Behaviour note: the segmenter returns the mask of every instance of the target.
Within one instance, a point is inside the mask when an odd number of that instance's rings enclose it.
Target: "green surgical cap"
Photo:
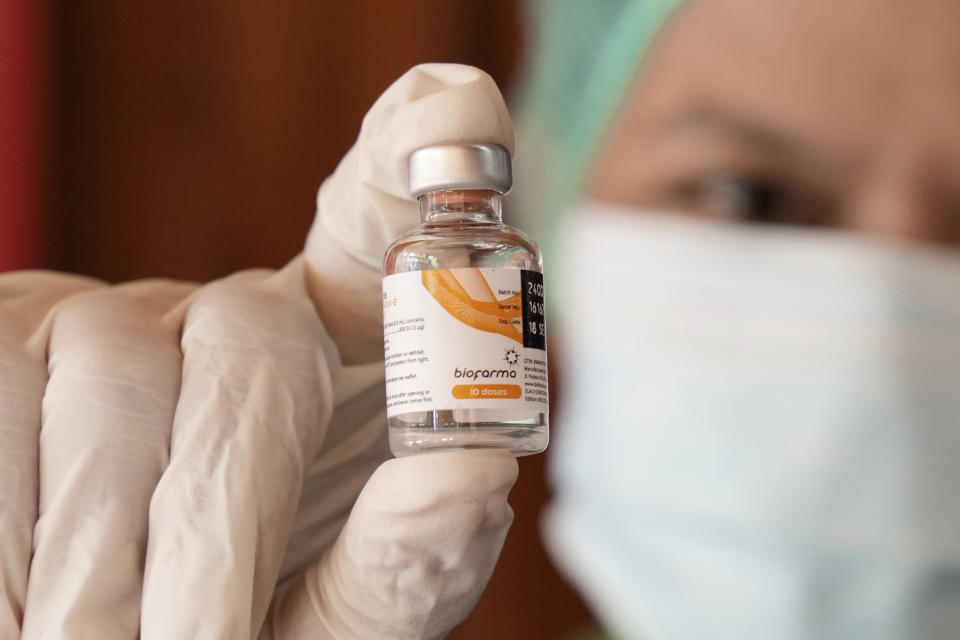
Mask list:
[[[549,264],[555,244],[559,217],[579,194],[594,149],[637,69],[644,53],[658,30],[679,0],[531,0],[527,13],[527,55],[514,108],[518,151],[515,166],[516,195],[510,197],[508,213],[511,222],[532,233],[542,246]]]

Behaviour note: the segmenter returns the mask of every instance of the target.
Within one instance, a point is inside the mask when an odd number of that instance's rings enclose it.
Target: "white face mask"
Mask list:
[[[553,553],[613,633],[625,638],[716,639],[955,638],[960,632],[960,255],[889,244],[846,233],[725,225],[672,216],[659,216],[592,203],[584,206],[574,218],[562,269],[553,282],[564,291],[564,387],[553,449],[552,479],[558,493],[544,528]]]

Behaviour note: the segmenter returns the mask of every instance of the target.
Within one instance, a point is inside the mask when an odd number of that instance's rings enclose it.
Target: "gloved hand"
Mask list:
[[[389,461],[374,474],[351,510],[355,496],[386,456],[379,306],[380,259],[388,242],[419,219],[417,205],[405,196],[406,157],[414,148],[443,142],[476,141],[512,146],[512,129],[499,92],[486,74],[460,65],[423,65],[406,74],[379,99],[365,119],[358,142],[319,191],[317,217],[304,254],[279,272],[250,271],[203,286],[165,281],[147,281],[112,287],[87,279],[38,273],[0,275],[0,574],[0,637],[16,637],[21,618],[23,638],[247,638],[258,636],[279,579],[283,582],[262,635],[279,640],[332,637],[436,637],[464,618],[489,577],[512,516],[505,498],[518,473],[514,458],[503,452],[442,452]],[[337,535],[348,512],[350,520],[319,563],[315,561]]]
[[[261,638],[265,640],[347,638],[439,638],[467,616],[489,578],[513,515],[505,499],[517,476],[517,463],[510,454],[500,451],[465,451],[430,454],[386,461],[367,482],[336,544],[303,577],[289,584],[275,598]]]

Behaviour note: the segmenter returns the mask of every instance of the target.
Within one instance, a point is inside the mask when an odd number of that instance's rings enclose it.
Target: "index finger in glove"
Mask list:
[[[350,506],[376,465],[389,455],[386,440],[382,354],[382,321],[380,309],[381,263],[385,246],[419,220],[418,205],[407,194],[407,158],[410,152],[422,146],[446,142],[491,142],[513,148],[513,133],[504,102],[493,80],[481,70],[462,65],[430,64],[414,67],[386,90],[366,115],[358,140],[319,190],[316,217],[304,250],[308,290],[325,326],[335,341],[345,365],[345,381],[365,379],[366,390],[338,406],[329,435],[330,442],[310,470],[285,570],[300,569],[333,541]]]
[[[497,143],[513,151],[514,143],[511,120],[500,92],[491,77],[477,68],[455,64],[424,64],[411,69],[386,90],[366,114],[357,141],[318,192],[317,213],[305,247],[309,288],[321,318],[338,347],[345,365],[382,358],[382,325],[379,295],[383,254],[390,242],[419,222],[419,208],[408,192],[407,162],[411,151],[427,146],[448,143]]]

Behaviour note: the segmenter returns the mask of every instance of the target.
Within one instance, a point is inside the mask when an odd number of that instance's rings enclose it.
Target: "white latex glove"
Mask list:
[[[368,481],[336,543],[319,563],[278,593],[260,638],[267,640],[295,639],[440,638],[468,615],[488,581],[513,516],[506,497],[517,476],[517,463],[509,453],[498,451],[465,451],[422,454],[413,466],[406,457],[385,462]]]
[[[112,287],[86,279],[35,272],[0,275],[0,638],[30,638],[248,638],[258,636],[282,570],[287,586],[279,592],[263,634],[278,640],[333,637],[435,637],[466,616],[489,577],[512,516],[505,497],[518,472],[514,459],[502,452],[443,452],[389,461],[373,476],[351,512],[355,495],[386,456],[379,306],[380,259],[388,242],[418,220],[417,206],[405,196],[406,157],[414,148],[443,142],[470,141],[512,145],[512,129],[499,92],[486,74],[460,65],[423,65],[406,74],[379,99],[365,119],[359,141],[319,191],[317,217],[304,254],[278,273],[251,270],[202,287],[166,281],[147,281]],[[348,512],[351,520],[318,565],[315,561],[336,536]]]

